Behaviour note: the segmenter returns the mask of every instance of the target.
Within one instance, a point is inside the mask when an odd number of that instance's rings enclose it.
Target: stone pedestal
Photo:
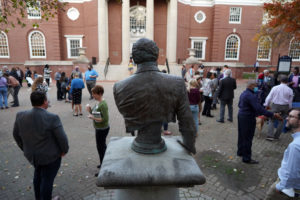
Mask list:
[[[193,158],[176,140],[181,139],[181,137],[164,138],[167,148],[167,150],[159,154],[149,154],[147,155],[138,153],[132,150],[131,147],[134,137],[113,137],[109,142],[103,162],[97,181],[97,186],[103,187],[107,189],[116,189],[116,199],[125,200],[129,199],[133,200],[138,199],[148,200],[173,199],[179,199],[178,187],[191,187],[195,185],[205,184],[205,178],[202,173],[196,162]]]

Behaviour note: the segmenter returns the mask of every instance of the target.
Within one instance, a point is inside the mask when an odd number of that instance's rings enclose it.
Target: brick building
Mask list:
[[[33,66],[37,71],[41,71],[43,65],[48,64],[55,70],[58,65],[66,71],[71,71],[72,61],[78,57],[78,47],[86,47],[86,55],[91,61],[93,56],[99,66],[104,64],[109,56],[111,64],[117,65],[122,64],[127,65],[130,56],[132,44],[141,37],[146,37],[154,40],[160,49],[158,64],[165,64],[166,57],[170,63],[180,63],[188,57],[188,48],[196,48],[196,57],[206,65],[211,67],[227,65],[234,67],[238,71],[248,71],[253,70],[253,65],[257,59],[262,67],[277,66],[278,55],[291,55],[293,59],[293,65],[299,65],[300,57],[299,41],[287,41],[285,46],[280,49],[267,45],[269,38],[262,38],[259,42],[252,40],[264,21],[263,4],[264,0],[136,0],[125,0],[121,1],[113,0],[60,0],[68,3],[65,8],[65,12],[59,12],[55,18],[43,22],[39,22],[41,17],[40,11],[32,9],[27,12],[28,16],[26,20],[28,25],[24,28],[13,28],[8,33],[0,32],[0,66]],[[30,25],[38,21],[40,27],[34,28]]]

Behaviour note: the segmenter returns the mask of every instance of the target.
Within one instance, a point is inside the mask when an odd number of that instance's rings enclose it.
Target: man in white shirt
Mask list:
[[[264,106],[271,107],[271,111],[276,113],[280,113],[282,118],[286,118],[288,113],[289,109],[292,108],[293,93],[292,89],[287,86],[288,81],[288,77],[285,75],[281,75],[280,79],[281,83],[281,84],[272,88],[270,92],[265,101]],[[284,125],[284,121],[280,121],[279,120],[278,125],[276,130],[274,134],[274,127],[273,123],[274,121],[273,118],[270,124],[269,122],[268,131],[268,132],[266,140],[270,141],[277,140],[278,140]]]
[[[278,179],[270,188],[265,199],[266,200],[282,200],[295,199],[292,197],[299,197],[300,187],[300,109],[293,109],[289,114],[287,118],[287,126],[292,129],[294,134],[292,134],[293,140],[289,145],[287,149],[285,150],[282,162],[281,161],[281,166],[278,170]]]

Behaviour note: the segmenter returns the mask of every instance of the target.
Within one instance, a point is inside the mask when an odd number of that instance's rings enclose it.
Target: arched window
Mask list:
[[[292,59],[294,61],[300,61],[300,40],[298,40],[292,39],[290,44],[289,55]]]
[[[146,31],[146,8],[143,6],[135,6],[130,8],[130,31],[132,35],[144,35]]]
[[[226,40],[225,53],[225,60],[238,60],[239,58],[240,41],[240,38],[236,35],[229,35]]]
[[[264,36],[263,38],[262,36],[258,42],[257,56],[257,60],[264,61],[269,61],[271,56],[271,41],[272,41],[270,37]]]
[[[0,58],[9,58],[9,53],[8,42],[7,35],[3,32],[1,30],[0,35]]]
[[[42,32],[38,31],[32,31],[29,35],[29,39],[30,57],[33,58],[46,58],[46,53],[45,38]]]

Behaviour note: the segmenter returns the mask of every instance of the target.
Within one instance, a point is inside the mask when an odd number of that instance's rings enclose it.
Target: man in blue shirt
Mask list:
[[[253,137],[255,132],[256,122],[256,116],[263,115],[269,117],[274,117],[278,119],[282,119],[278,113],[269,112],[262,107],[259,103],[257,97],[254,93],[258,90],[256,82],[252,80],[247,83],[247,88],[240,96],[238,107],[239,107],[238,118],[238,146],[237,155],[241,157],[243,162],[249,164],[258,164],[258,161],[252,159],[251,154],[251,150]]]
[[[91,90],[96,84],[96,80],[98,76],[98,73],[94,70],[92,65],[90,64],[89,63],[88,69],[85,73],[85,79],[87,88],[90,95],[90,100],[93,99],[92,93]]]
[[[278,171],[278,179],[270,188],[265,199],[266,200],[281,200],[290,199],[298,195],[300,191],[300,109],[293,109],[289,114],[287,118],[287,127],[291,128],[294,134],[292,134],[293,140],[289,145],[287,149],[285,150],[283,159],[281,163],[281,166]]]

